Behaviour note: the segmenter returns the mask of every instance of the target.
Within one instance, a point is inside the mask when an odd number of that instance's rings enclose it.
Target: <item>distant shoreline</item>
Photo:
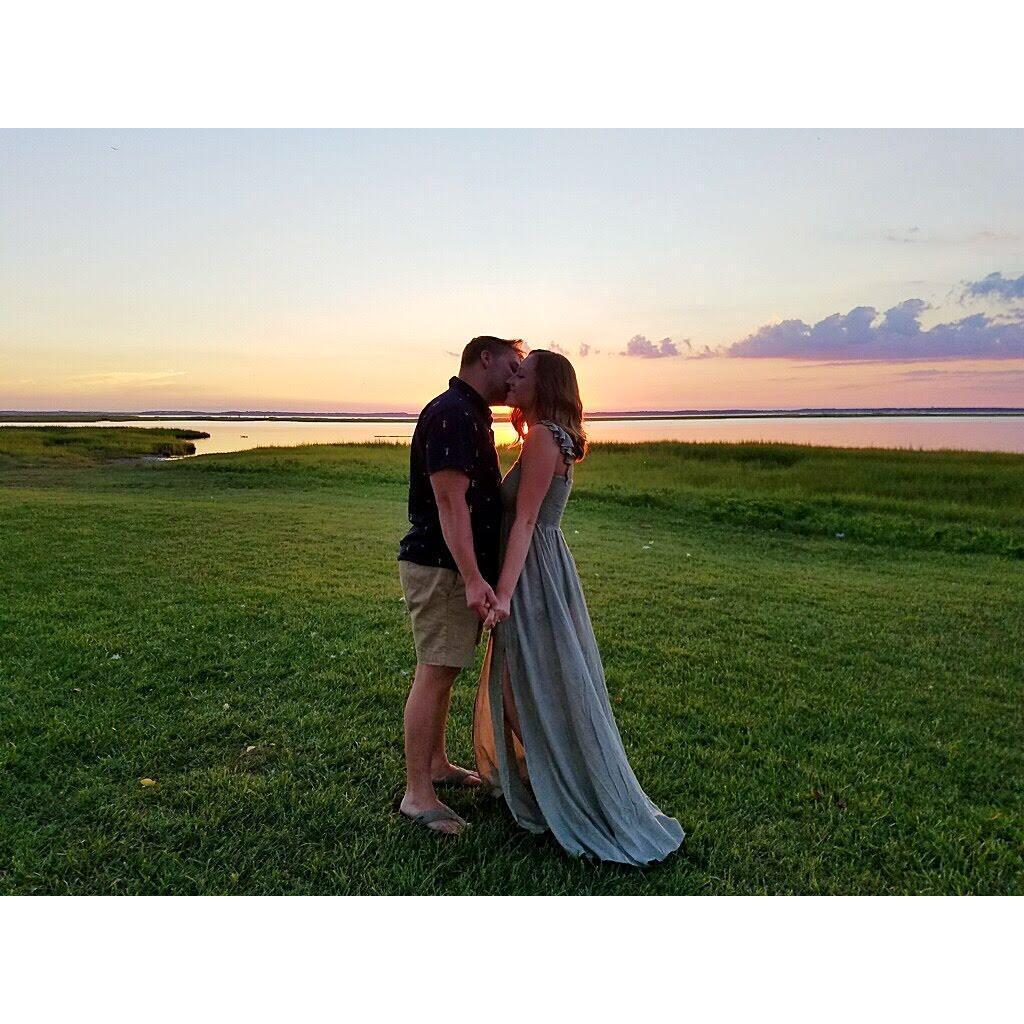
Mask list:
[[[150,411],[140,413],[93,411],[0,411],[0,421],[11,423],[56,422],[121,422],[132,423],[173,420],[220,422],[252,422],[267,421],[345,423],[415,423],[418,415],[408,413],[340,414],[320,414],[256,411],[252,412]],[[785,410],[656,410],[633,412],[597,412],[586,417],[590,422],[624,421],[749,419],[940,417],[1023,417],[1024,408],[1008,407],[951,408],[927,407],[922,408],[793,409]],[[496,422],[507,422],[507,415],[497,415]]]

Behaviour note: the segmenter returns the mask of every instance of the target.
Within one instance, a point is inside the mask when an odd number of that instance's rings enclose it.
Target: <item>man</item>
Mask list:
[[[399,808],[402,814],[434,831],[457,835],[467,823],[437,797],[435,783],[480,786],[479,776],[448,761],[445,734],[453,682],[461,669],[473,663],[484,620],[495,600],[492,588],[497,583],[501,521],[500,472],[489,406],[504,403],[509,383],[523,356],[522,342],[485,336],[472,339],[463,351],[459,375],[450,379],[448,390],[430,402],[420,414],[411,444],[408,513],[411,527],[399,546],[399,573],[413,629],[418,664],[404,714],[407,783]]]

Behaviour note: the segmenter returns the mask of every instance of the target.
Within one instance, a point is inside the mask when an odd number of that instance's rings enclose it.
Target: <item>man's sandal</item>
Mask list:
[[[451,821],[455,822],[464,828],[468,827],[469,823],[450,808],[434,808],[414,815],[410,815],[403,811],[399,811],[400,815],[412,823],[420,825],[435,833],[448,834],[443,830],[428,828],[432,823],[440,821]]]

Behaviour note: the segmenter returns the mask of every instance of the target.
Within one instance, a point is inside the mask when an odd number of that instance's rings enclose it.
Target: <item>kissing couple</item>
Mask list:
[[[680,847],[684,830],[648,798],[631,770],[610,704],[603,669],[576,566],[559,526],[573,483],[574,466],[587,455],[582,402],[573,365],[562,354],[541,349],[525,354],[522,341],[481,336],[465,345],[458,375],[420,413],[411,444],[408,513],[411,527],[399,546],[399,575],[413,630],[417,664],[404,715],[407,780],[397,810],[414,823],[440,833],[460,834],[468,823],[437,796],[437,785],[489,786],[502,794],[516,823],[533,833],[549,830],[568,853],[638,866],[658,861]],[[472,665],[483,630],[490,631],[474,711],[475,772],[450,763],[444,738],[452,687],[460,669]],[[521,446],[518,460],[502,480],[492,425],[491,405],[508,405]]]

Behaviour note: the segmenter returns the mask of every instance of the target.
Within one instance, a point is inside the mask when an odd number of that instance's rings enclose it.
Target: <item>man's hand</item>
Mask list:
[[[495,625],[509,618],[510,614],[510,597],[504,596],[499,593],[495,595],[495,599],[484,623],[484,629],[493,629]]]
[[[466,602],[468,607],[473,609],[481,620],[485,620],[496,601],[495,595],[491,587],[481,576],[476,579],[466,583]]]

